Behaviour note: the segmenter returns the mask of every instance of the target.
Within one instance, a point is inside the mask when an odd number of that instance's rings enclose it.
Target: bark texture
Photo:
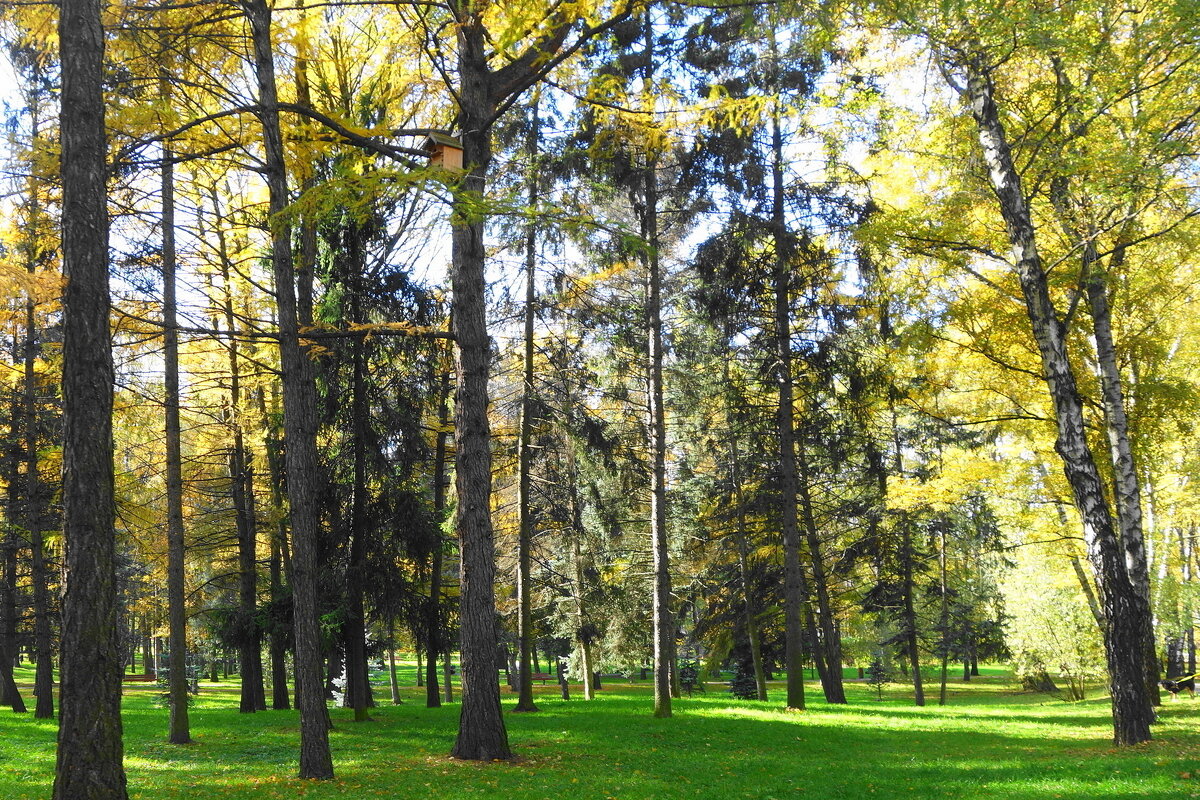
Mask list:
[[[802,663],[804,634],[803,609],[806,597],[800,552],[800,534],[798,522],[791,337],[791,309],[789,281],[793,247],[786,225],[784,207],[782,130],[776,109],[772,127],[772,222],[775,252],[775,262],[773,278],[777,397],[777,425],[779,448],[780,523],[784,554],[785,667],[787,674],[787,708],[800,710],[805,708],[805,693]]]
[[[1066,332],[1052,305],[1044,267],[1037,247],[1032,219],[994,98],[988,67],[977,57],[966,60],[967,82],[965,92],[977,130],[983,158],[1005,223],[1034,337],[1041,357],[1044,374],[1054,407],[1058,432],[1056,446],[1084,524],[1085,537],[1106,622],[1104,640],[1112,700],[1115,744],[1126,745],[1149,740],[1153,712],[1144,678],[1143,633],[1149,608],[1131,580],[1095,460],[1087,441],[1083,406],[1066,349]]]
[[[64,418],[63,487],[65,560],[59,733],[53,800],[124,800],[127,796],[120,711],[122,662],[119,643],[115,565],[113,440],[112,435],[113,369],[109,330],[107,172],[102,82],[104,41],[98,0],[63,0],[58,28],[62,85],[60,118],[62,198],[62,252],[64,272],[63,414]]]
[[[444,562],[443,553],[443,542],[439,533],[433,545],[430,563],[430,592],[426,613],[426,705],[430,708],[440,707],[438,672],[438,655],[443,654],[447,668],[445,676],[446,702],[453,702],[451,679],[449,672],[449,648],[443,635],[441,613],[441,599]],[[446,504],[446,477],[449,414],[448,405],[451,375],[447,366],[441,377],[438,392],[438,426],[435,442],[434,465],[434,504],[435,518],[439,525],[443,521]],[[443,362],[439,354],[437,363]]]
[[[333,769],[328,737],[329,721],[321,683],[321,644],[317,602],[317,548],[320,535],[317,502],[321,476],[316,445],[316,393],[311,364],[300,342],[290,233],[280,216],[288,204],[284,151],[279,118],[274,59],[271,41],[271,12],[264,0],[245,0],[243,7],[251,27],[265,154],[263,170],[267,178],[272,237],[271,259],[277,301],[282,377],[286,471],[292,533],[292,573],[296,675],[301,737],[299,772],[301,778],[332,779]]]
[[[168,740],[175,745],[191,742],[188,709],[189,698],[186,668],[186,632],[187,624],[184,577],[185,543],[180,415],[179,357],[177,322],[174,175],[170,146],[163,144],[164,161],[161,172],[163,312],[164,334],[164,391],[167,510],[167,580],[169,659],[168,682],[169,727]],[[166,78],[161,81],[165,92]]]
[[[658,251],[657,216],[656,160],[646,166],[646,199],[645,237],[649,247],[646,322],[648,349],[649,384],[648,427],[650,437],[651,499],[650,519],[653,573],[654,717],[671,717],[671,681],[673,645],[675,634],[671,605],[671,583],[667,529],[666,460],[666,431],[663,384],[662,287],[661,269]]]
[[[501,710],[497,668],[497,638],[494,593],[495,565],[494,536],[490,515],[491,475],[490,426],[487,413],[490,342],[486,325],[484,219],[478,208],[491,159],[490,118],[495,108],[491,92],[491,75],[486,58],[486,37],[482,21],[473,5],[459,9],[459,122],[467,174],[456,191],[452,237],[452,329],[457,345],[457,385],[455,393],[456,485],[458,497],[455,526],[460,538],[461,634],[462,703],[458,735],[451,754],[455,758],[478,760],[505,760],[512,757]]]
[[[531,552],[534,528],[531,502],[533,449],[534,353],[534,332],[536,289],[536,254],[537,234],[534,213],[538,198],[538,184],[535,167],[539,140],[539,121],[536,101],[532,104],[530,125],[526,146],[530,163],[528,181],[529,220],[526,229],[526,277],[523,336],[522,394],[518,439],[518,514],[519,519],[517,573],[518,627],[518,702],[514,710],[520,712],[534,712],[538,710],[533,698],[531,657],[533,650],[531,579]]]
[[[24,510],[25,526],[29,533],[31,554],[31,582],[33,591],[34,643],[36,666],[34,691],[36,718],[47,719],[54,717],[53,650],[50,614],[49,580],[42,527],[46,510],[46,499],[39,470],[39,431],[37,402],[39,383],[36,372],[38,349],[35,301],[30,296],[25,303],[24,384],[25,505]],[[31,277],[35,275],[47,251],[38,241],[37,224],[42,215],[39,181],[35,178],[29,183],[31,228],[27,270]],[[35,99],[30,105],[32,139],[36,142],[41,135],[40,102]],[[41,80],[41,69],[37,66],[34,79]]]
[[[806,449],[803,440],[798,436],[796,450],[799,475],[798,485],[801,515],[817,604],[818,641],[814,641],[814,650],[820,654],[820,661],[824,666],[821,676],[823,692],[828,703],[843,704],[847,702],[842,677],[842,653],[840,631],[833,610],[833,604],[822,554],[821,542],[815,516],[810,488],[811,483]]]

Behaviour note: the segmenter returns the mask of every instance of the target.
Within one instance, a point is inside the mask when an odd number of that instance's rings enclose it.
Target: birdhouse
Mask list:
[[[460,140],[448,134],[435,132],[428,135],[423,143],[422,150],[429,155],[429,166],[454,171],[461,171],[463,167],[463,151]]]

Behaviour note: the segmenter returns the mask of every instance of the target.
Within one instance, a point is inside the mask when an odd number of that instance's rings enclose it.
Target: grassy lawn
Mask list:
[[[154,705],[154,688],[127,686],[124,713],[130,796],[142,800],[229,798],[496,798],[660,800],[672,798],[963,798],[1200,798],[1200,699],[1166,703],[1152,743],[1127,750],[1111,747],[1106,698],[1071,705],[1043,695],[1019,694],[999,671],[967,684],[954,682],[948,706],[911,707],[901,686],[887,686],[881,703],[863,683],[848,684],[849,707],[827,707],[816,686],[809,686],[810,710],[799,714],[782,711],[782,688],[774,689],[768,705],[731,700],[721,684],[710,684],[707,694],[677,701],[674,719],[653,720],[648,685],[610,681],[595,702],[557,700],[556,686],[538,687],[541,714],[507,715],[510,739],[520,758],[516,763],[476,764],[447,759],[456,729],[458,704],[427,710],[409,672],[403,705],[375,708],[372,722],[355,724],[346,710],[333,709],[336,781],[320,783],[296,780],[297,720],[294,711],[239,715],[235,682],[204,683],[191,715],[194,746],[166,745],[166,711]],[[0,711],[0,799],[43,800],[49,796],[53,768],[55,723]]]

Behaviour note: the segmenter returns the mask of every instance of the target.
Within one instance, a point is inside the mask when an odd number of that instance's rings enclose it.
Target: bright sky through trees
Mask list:
[[[943,704],[987,662],[1006,664],[1028,688],[1079,697],[1107,689],[1116,745],[1148,741],[1161,678],[1195,674],[1200,462],[1191,441],[1200,418],[1197,276],[1200,65],[1192,0],[1133,8],[1106,0],[728,4],[618,0],[348,4],[261,1],[104,5],[104,61],[95,63],[92,0],[63,0],[88,26],[59,39],[55,5],[2,5],[0,97],[7,111],[0,252],[0,657],[0,697],[21,706],[20,668],[31,652],[68,648],[80,607],[63,604],[64,498],[109,479],[61,471],[95,442],[66,438],[80,420],[111,439],[116,515],[103,577],[74,560],[77,580],[114,580],[120,620],[109,646],[142,669],[172,662],[175,711],[191,682],[236,662],[241,712],[300,710],[299,774],[324,781],[341,773],[325,695],[344,698],[356,724],[372,717],[372,681],[397,650],[419,658],[429,704],[461,702],[454,756],[483,762],[523,756],[509,735],[502,675],[531,717],[540,683],[592,700],[617,673],[654,682],[644,713],[669,718],[687,686],[724,668],[739,694],[807,711],[861,700],[856,675],[888,676],[917,706]],[[63,315],[64,235],[95,246],[107,217],[109,262],[90,314],[107,295],[111,330],[81,330]],[[96,132],[76,111],[104,109],[104,185],[74,170],[71,130]],[[87,196],[108,211],[93,224],[63,215],[64,198]],[[97,352],[63,374],[65,355],[85,339]],[[95,409],[63,397],[63,387],[89,386]],[[63,713],[93,712],[68,690]],[[112,414],[89,418],[112,393]]]

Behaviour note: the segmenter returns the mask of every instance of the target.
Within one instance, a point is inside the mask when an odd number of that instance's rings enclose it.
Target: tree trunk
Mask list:
[[[366,623],[363,596],[367,565],[367,496],[366,443],[369,436],[368,419],[369,411],[366,393],[366,343],[363,337],[355,337],[352,345],[353,375],[351,405],[353,424],[353,477],[349,555],[346,584],[347,612],[343,630],[346,650],[346,676],[347,698],[356,722],[366,721],[369,684],[366,648]],[[354,285],[350,301],[350,316],[353,323],[362,323],[361,298],[362,285]],[[363,263],[363,256],[359,251],[358,236],[355,232],[351,260],[355,265]]]
[[[491,476],[490,428],[487,411],[490,344],[486,323],[484,220],[478,210],[491,161],[490,118],[494,112],[483,23],[478,10],[471,6],[459,10],[459,119],[467,175],[455,189],[452,240],[452,328],[457,347],[457,384],[455,396],[456,484],[458,497],[455,524],[460,540],[461,632],[461,664],[462,702],[458,735],[451,754],[455,758],[488,761],[512,758],[501,709],[497,670],[497,638],[494,593],[495,566],[494,537],[490,516]]]
[[[444,545],[440,533],[440,526],[445,517],[446,497],[446,478],[448,431],[449,418],[447,405],[450,389],[450,372],[448,368],[442,373],[437,397],[438,407],[438,427],[435,441],[434,468],[434,505],[435,519],[438,524],[438,535],[431,554],[430,575],[430,594],[428,599],[426,619],[427,636],[426,705],[430,708],[441,707],[438,682],[438,656],[445,650],[445,682],[446,702],[451,702],[453,698],[449,668],[449,649],[442,634],[441,600]],[[439,356],[437,363],[442,364]]]
[[[149,631],[149,623],[147,619],[142,621],[147,627],[142,639],[142,674],[152,677],[156,675],[155,666],[153,662],[152,636]]]
[[[309,206],[299,216],[299,251],[295,269],[297,300],[297,317],[301,329],[313,324],[313,291],[318,249],[318,213]],[[308,68],[310,60],[311,38],[304,37],[296,43],[296,56],[294,62],[294,75],[297,104],[306,108],[312,108],[311,94]],[[302,196],[318,184],[311,164],[296,164],[300,177],[300,187]],[[302,28],[308,22],[305,0],[296,0],[295,7]],[[315,136],[314,123],[306,117],[302,117],[299,122],[305,136]]]
[[[570,507],[573,579],[574,621],[581,662],[578,667],[581,677],[584,699],[592,701],[595,697],[592,651],[593,630],[585,612],[584,594],[586,590],[585,583],[585,568],[581,543],[584,533],[581,504],[579,496],[578,476],[574,453],[568,440],[566,444],[566,467]]]
[[[335,646],[329,646],[325,655],[326,664],[324,672],[325,681],[324,685],[325,699],[332,700],[338,692],[337,680],[343,675],[343,656],[341,650]],[[343,691],[343,707],[345,707],[345,695]]]
[[[231,262],[220,222],[221,217],[217,194],[214,189],[211,194],[217,230],[215,236],[220,264],[223,324],[231,337],[226,345],[229,371],[229,394],[224,421],[230,430],[232,442],[227,462],[238,547],[239,580],[238,611],[242,623],[240,634],[242,640],[238,647],[240,682],[240,713],[252,713],[265,707],[265,697],[262,683],[261,644],[257,621],[257,562],[256,517],[253,506],[253,489],[250,459],[244,440],[239,345],[236,337],[237,321],[234,311]]]
[[[900,550],[902,592],[901,626],[903,625],[905,649],[914,691],[914,704],[919,707],[925,705],[924,689],[920,661],[917,618],[914,605],[914,555],[911,526],[907,519],[903,519],[899,522],[901,535]]]
[[[829,680],[827,663],[826,663],[818,629],[816,617],[812,610],[811,601],[806,601],[803,608],[803,614],[805,626],[806,655],[811,656],[813,664],[810,670],[810,677],[813,677],[813,672],[823,686]]]
[[[42,526],[46,503],[39,468],[39,433],[37,400],[38,380],[36,375],[37,339],[35,303],[31,295],[26,302],[24,361],[24,435],[26,476],[25,525],[30,537],[34,627],[34,651],[36,655],[34,694],[36,698],[35,717],[45,719],[54,718],[53,671],[53,652],[49,582]],[[39,182],[35,176],[30,182],[29,214],[31,243],[26,268],[31,277],[35,275],[44,256],[44,248],[37,241],[36,231],[42,213]],[[31,104],[31,140],[36,143],[41,135],[40,103],[36,99]],[[34,80],[42,80],[41,66],[36,68]]]
[[[671,583],[667,529],[666,460],[666,432],[663,383],[662,281],[658,229],[658,156],[647,150],[643,170],[643,202],[642,233],[646,248],[644,258],[647,275],[645,330],[647,345],[648,410],[646,426],[649,435],[650,493],[650,523],[653,585],[652,614],[654,662],[654,717],[672,716],[671,701],[672,697],[671,664],[675,633],[671,610]],[[654,38],[650,12],[643,13],[644,57],[644,82],[648,86],[653,82]]]
[[[796,446],[800,507],[805,537],[807,542],[817,605],[817,619],[819,624],[820,640],[814,642],[814,654],[819,650],[825,668],[822,677],[823,692],[828,703],[845,704],[846,699],[842,676],[842,658],[840,632],[835,619],[823,560],[810,489],[810,476],[806,448],[802,437],[797,437]]]
[[[272,625],[268,642],[271,665],[271,709],[282,711],[292,708],[292,701],[288,693],[288,650],[283,638],[283,632],[278,625]],[[259,389],[256,393],[259,415],[263,423],[263,436],[266,453],[266,468],[271,496],[271,506],[282,511],[283,501],[282,481],[278,464],[278,447],[266,413],[265,393]],[[280,514],[270,537],[271,552],[268,562],[268,577],[272,605],[283,600],[283,564],[286,559],[287,537],[287,521]]]
[[[757,699],[765,702],[768,698],[766,681],[761,652],[761,639],[754,613],[752,601],[747,590],[744,605],[745,622],[756,688]],[[739,568],[744,588],[747,583],[748,574],[747,563],[747,548],[744,536],[740,537],[738,542],[739,554]]]
[[[266,710],[265,675],[263,666],[262,633],[257,611],[257,588],[255,589],[254,637],[251,664],[254,676],[252,685],[255,710]],[[257,517],[254,488],[254,473],[248,452],[245,458],[245,487],[244,492],[250,544],[250,552],[255,556],[252,572],[257,586],[257,568],[256,521]]]
[[[0,657],[0,702],[11,706],[13,710],[24,714],[27,710],[12,678],[13,670],[18,649],[17,640],[17,580],[18,552],[21,547],[17,524],[12,520],[14,524],[10,524],[4,538],[3,594],[0,598],[3,629],[0,633],[0,649],[4,650]],[[19,480],[17,459],[12,457],[7,465],[7,501],[9,509],[17,509]],[[15,394],[11,406],[11,432],[14,437],[18,434],[16,399]]]
[[[4,695],[8,699],[6,703],[10,706],[13,712],[25,714],[28,710],[15,682],[13,671],[13,656],[0,642],[0,658],[4,661],[0,666],[0,689],[3,689]]]
[[[783,145],[779,111],[776,104],[772,122],[772,221],[775,255],[773,282],[777,393],[777,425],[780,453],[779,459],[780,495],[779,513],[784,553],[785,668],[787,673],[787,708],[797,710],[805,709],[805,694],[803,670],[803,643],[804,635],[803,606],[807,595],[801,562],[797,504],[797,482],[795,449],[791,335],[791,309],[789,285],[793,248],[785,220],[783,174]],[[770,40],[774,48],[774,33]]]
[[[1084,522],[1084,531],[1107,623],[1104,637],[1112,698],[1115,744],[1126,745],[1149,740],[1153,712],[1144,679],[1143,633],[1149,609],[1130,579],[1097,467],[1087,441],[1083,408],[1066,350],[1066,330],[1053,309],[1044,268],[1036,246],[1034,226],[994,99],[989,69],[976,57],[967,59],[967,98],[977,127],[982,152],[1013,251],[1031,325],[1042,360],[1044,374],[1054,406],[1058,432],[1056,446]]]
[[[1093,332],[1101,380],[1102,399],[1114,478],[1114,497],[1121,542],[1124,548],[1129,579],[1144,609],[1141,618],[1146,691],[1152,704],[1157,705],[1161,702],[1159,681],[1160,675],[1151,605],[1151,589],[1143,527],[1142,494],[1129,434],[1123,389],[1117,361],[1108,296],[1106,273],[1096,253],[1093,239],[1089,238],[1084,248],[1084,256],[1092,268],[1086,278],[1086,290],[1093,319]],[[1117,266],[1123,259],[1125,247],[1121,244],[1112,255],[1112,263]]]
[[[388,651],[389,681],[392,704],[397,705],[402,703],[399,691],[399,686],[395,654],[395,624],[393,619],[389,616],[388,621],[388,632],[389,638]],[[436,663],[435,659],[434,661],[430,663]]]
[[[1151,609],[1151,590],[1143,526],[1142,492],[1130,439],[1124,394],[1117,358],[1108,291],[1108,269],[1097,250],[1095,224],[1088,218],[1087,199],[1078,200],[1072,195],[1069,175],[1057,175],[1050,180],[1051,201],[1065,235],[1080,254],[1083,286],[1093,321],[1092,329],[1113,482],[1113,495],[1120,542],[1124,548],[1129,579],[1146,610],[1142,619],[1145,666],[1144,677],[1151,703],[1160,704],[1159,670]],[[1079,124],[1074,103],[1074,87],[1056,59],[1055,69],[1061,94],[1065,97],[1066,121],[1074,132]],[[1109,265],[1117,270],[1123,264],[1126,252],[1125,233],[1120,229]]]
[[[283,632],[277,624],[272,626],[269,636],[269,651],[272,680],[272,710],[289,710],[291,705],[288,687],[287,650]],[[283,508],[282,480],[279,467],[278,446],[266,412],[265,394],[260,388],[255,395],[263,428],[272,506],[280,512]],[[281,512],[270,538],[270,552],[268,565],[270,598],[273,605],[283,598],[283,567],[287,537],[286,522]]]
[[[949,656],[949,603],[947,577],[946,544],[946,537],[944,524],[939,524],[938,539],[940,607],[939,612],[940,642],[941,656],[939,702],[940,706],[946,706]],[[969,675],[969,668],[965,672]]]
[[[243,7],[251,27],[265,155],[263,170],[267,178],[272,239],[271,257],[277,301],[283,393],[285,450],[292,529],[292,559],[297,692],[299,699],[301,737],[299,777],[329,780],[334,775],[328,738],[329,722],[321,686],[320,631],[317,603],[317,546],[320,536],[317,505],[320,477],[316,440],[316,394],[311,365],[300,343],[290,233],[281,215],[288,203],[285,161],[277,101],[274,59],[271,40],[271,11],[264,0],[245,0]]]
[[[1072,554],[1069,559],[1086,600],[1090,611],[1101,633],[1105,631],[1106,625],[1104,615],[1097,599],[1095,591],[1082,565],[1079,557]]]
[[[261,658],[259,636],[256,622],[257,598],[257,570],[255,524],[248,507],[247,477],[248,471],[246,454],[237,415],[231,408],[229,421],[233,429],[233,444],[229,456],[229,467],[238,541],[239,579],[239,615],[243,622],[242,640],[238,648],[240,683],[240,712],[252,713],[258,710],[258,700],[262,695],[261,675],[256,667]],[[231,359],[236,365],[236,356],[231,354]],[[232,382],[235,388],[238,382],[235,377]],[[231,394],[236,398],[236,387]],[[238,400],[232,399],[235,406]]]
[[[268,642],[272,682],[272,710],[288,710],[291,706],[288,685],[287,652],[282,631],[278,629],[278,625],[272,625]],[[271,540],[271,550],[269,561],[270,596],[273,603],[278,602],[282,596],[283,590],[281,575],[281,540],[277,533],[273,533]]]
[[[96,0],[62,0],[58,28],[61,71],[60,120],[62,203],[62,258],[64,271],[62,384],[63,404],[63,483],[65,578],[62,619],[61,704],[53,798],[57,800],[124,800],[127,796],[120,711],[122,659],[118,636],[112,414],[114,376],[109,329],[107,177],[103,90],[103,36],[100,5]]]
[[[648,428],[650,432],[651,494],[650,516],[653,584],[652,610],[654,649],[654,717],[671,717],[671,652],[675,633],[670,604],[671,588],[667,527],[665,454],[666,450],[663,398],[663,370],[661,306],[661,279],[657,246],[654,178],[652,165],[647,168],[647,238],[649,249],[648,268],[647,330],[649,345],[649,405]]]
[[[37,454],[38,443],[37,426],[34,326],[34,306],[30,301],[27,305],[27,349],[25,363],[26,420],[27,526],[30,535],[31,557],[31,580],[33,597],[35,671],[34,694],[36,698],[34,718],[52,719],[54,715],[53,647],[51,625],[51,606],[49,594],[49,576],[46,562],[44,538],[41,526],[44,506]]]
[[[1184,628],[1183,633],[1185,645],[1186,665],[1186,674],[1194,675],[1196,671],[1196,652],[1193,617],[1194,613],[1194,603],[1186,594],[1183,600],[1183,612],[1181,616],[1184,621]],[[1181,577],[1184,587],[1190,587],[1194,579],[1192,557],[1195,531],[1194,526],[1188,532],[1181,525],[1177,530],[1179,538],[1179,549],[1181,569]]]
[[[560,695],[562,700],[570,700],[570,689],[566,674],[564,663],[560,659],[555,666],[555,673],[560,689]]]
[[[180,413],[181,409],[177,320],[174,173],[171,147],[164,142],[161,173],[163,314],[164,332],[164,400],[166,459],[168,636],[170,649],[168,675],[169,743],[186,744],[191,742],[188,710],[189,692],[187,677],[187,620],[185,590],[185,568],[186,548],[183,509],[183,488]],[[165,75],[160,78],[161,93],[169,98],[169,84]]]
[[[1103,635],[1106,628],[1106,621],[1091,581],[1088,577],[1079,557],[1072,553],[1069,558],[1073,570],[1092,616],[1097,625],[1098,631]],[[1052,501],[1055,507],[1059,523],[1065,533],[1068,527],[1068,518],[1064,503],[1055,496]],[[1044,480],[1048,478],[1048,473],[1044,467],[1039,467],[1038,471]]]
[[[764,702],[768,699],[766,682],[762,659],[761,644],[755,610],[754,597],[750,581],[748,545],[748,527],[740,471],[741,466],[738,440],[735,434],[731,444],[731,454],[730,475],[734,502],[737,510],[738,526],[736,535],[737,541],[739,574],[743,597],[743,611],[756,687],[757,699]],[[725,384],[729,386],[729,359],[726,359],[724,369]]]
[[[526,278],[523,335],[522,394],[518,440],[518,547],[516,588],[518,604],[519,698],[514,710],[518,712],[534,712],[538,710],[533,698],[531,659],[532,647],[531,549],[534,531],[530,493],[532,485],[534,372],[534,323],[535,319],[537,235],[535,212],[538,200],[537,161],[540,130],[536,94],[530,108],[530,120],[527,140],[529,217],[526,229]]]

